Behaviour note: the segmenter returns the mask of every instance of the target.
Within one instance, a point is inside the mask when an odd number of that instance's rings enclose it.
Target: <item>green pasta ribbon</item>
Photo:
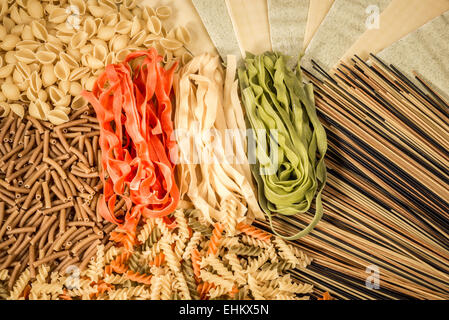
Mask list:
[[[286,66],[287,60],[285,56],[275,53],[266,53],[256,56],[248,54],[245,63],[246,68],[241,68],[238,73],[242,98],[246,111],[247,119],[252,127],[254,148],[248,147],[249,157],[255,160],[251,166],[251,170],[257,184],[259,203],[269,220],[271,228],[275,234],[287,240],[295,240],[308,234],[314,228],[321,218],[323,213],[321,194],[326,182],[326,167],[324,161],[324,157],[327,150],[327,140],[325,131],[317,116],[312,85],[303,83],[301,71],[299,65],[296,70],[291,70]],[[313,220],[306,228],[291,236],[285,236],[278,233],[273,226],[272,215],[293,215],[308,212],[315,197],[316,209]],[[249,147],[252,142],[248,141]]]

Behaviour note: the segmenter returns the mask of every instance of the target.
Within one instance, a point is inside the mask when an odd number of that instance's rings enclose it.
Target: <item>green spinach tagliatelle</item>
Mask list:
[[[297,70],[291,70],[286,67],[287,57],[274,53],[266,53],[256,56],[248,55],[245,61],[245,68],[240,69],[238,74],[240,83],[242,99],[245,107],[248,120],[253,130],[254,140],[254,149],[247,152],[253,152],[255,163],[252,167],[252,173],[257,183],[260,206],[267,215],[272,229],[274,233],[288,240],[295,240],[309,233],[321,219],[323,212],[321,196],[326,180],[326,170],[324,159],[327,148],[327,140],[325,131],[318,118],[316,112],[312,84],[303,84],[301,71],[298,65]],[[281,235],[273,229],[272,215],[293,215],[307,212],[315,198],[316,206],[314,218],[308,226],[294,235],[290,236]]]

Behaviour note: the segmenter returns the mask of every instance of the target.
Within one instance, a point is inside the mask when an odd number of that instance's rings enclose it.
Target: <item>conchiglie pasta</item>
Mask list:
[[[9,34],[4,37],[2,42],[0,46],[0,48],[4,50],[5,51],[9,51],[15,48],[16,44],[20,41],[20,39],[17,35],[13,34]]]
[[[34,36],[35,37],[40,40],[45,41],[47,41],[48,37],[48,32],[44,25],[38,21],[36,20],[35,20],[31,22],[31,29]]]
[[[3,118],[9,115],[10,111],[10,104],[7,103],[3,101],[1,101],[0,104],[0,117]]]
[[[0,79],[7,78],[12,73],[14,69],[14,65],[13,64],[9,64],[0,68]]]
[[[161,6],[156,9],[156,15],[161,19],[166,19],[170,17],[172,13],[172,11],[171,7],[165,6]]]
[[[44,87],[48,87],[56,83],[57,79],[56,74],[55,76],[54,66],[50,64],[42,66],[41,72],[42,78],[42,82],[44,86]]]
[[[67,80],[70,74],[70,70],[68,65],[67,62],[60,60],[62,61],[58,61],[55,65],[54,70],[56,77],[60,80]]]
[[[69,121],[69,118],[67,114],[61,110],[54,109],[54,110],[49,111],[46,116],[47,116],[48,121],[55,125],[59,125]]]
[[[31,102],[28,108],[28,111],[30,115],[31,116],[38,119],[43,120],[47,120],[47,115],[50,110],[50,105],[49,107],[48,103],[42,101],[38,99],[37,101]]]
[[[24,105],[18,104],[10,104],[10,111],[18,116],[23,119],[25,115],[25,110],[23,106]]]
[[[31,116],[54,123],[66,122],[71,109],[78,109],[87,106],[87,101],[79,96],[83,90],[91,90],[97,78],[105,69],[106,65],[123,61],[130,52],[155,47],[163,57],[163,61],[169,65],[177,61],[187,61],[191,57],[182,46],[190,41],[190,33],[182,27],[172,29],[167,33],[162,22],[173,14],[169,6],[160,6],[154,9],[148,6],[139,7],[140,0],[70,0],[50,1],[28,0],[0,0],[0,16],[2,22],[0,28],[0,102],[13,105],[16,114],[29,113]],[[0,110],[2,116],[12,112],[9,106]]]
[[[20,92],[18,86],[13,83],[8,83],[6,82],[1,85],[2,94],[3,93],[5,97],[9,100],[18,100],[20,96]]]
[[[36,58],[39,63],[44,64],[50,64],[54,62],[57,56],[54,52],[50,51],[40,51],[36,53]]]

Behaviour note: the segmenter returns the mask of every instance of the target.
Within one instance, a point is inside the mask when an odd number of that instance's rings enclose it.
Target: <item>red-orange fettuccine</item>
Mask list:
[[[168,215],[176,209],[179,199],[179,191],[174,178],[174,163],[170,157],[176,155],[176,142],[172,139],[173,125],[171,120],[172,108],[171,100],[173,76],[176,65],[166,71],[161,63],[162,57],[158,55],[154,48],[147,51],[132,52],[121,64],[108,65],[96,81],[92,92],[83,92],[83,96],[91,103],[96,112],[100,128],[100,137],[99,142],[102,153],[100,176],[104,184],[103,193],[96,208],[103,218],[118,225],[124,231],[131,235],[135,235],[135,230],[140,218],[161,217]],[[119,199],[123,199],[125,203],[124,210],[115,210]]]

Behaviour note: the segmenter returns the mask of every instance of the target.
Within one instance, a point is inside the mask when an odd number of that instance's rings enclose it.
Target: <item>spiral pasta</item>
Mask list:
[[[231,236],[224,226],[216,224],[211,237],[219,238],[220,247],[215,254],[209,254],[211,240],[199,232],[187,235],[181,226],[170,223],[181,220],[179,212],[183,214],[187,222],[191,216],[189,210],[179,209],[178,213],[169,215],[166,221],[159,220],[147,221],[136,231],[137,235],[149,235],[146,241],[135,244],[130,250],[123,244],[122,233],[115,234],[113,238],[118,241],[117,245],[105,250],[102,245],[92,258],[88,268],[80,273],[78,278],[56,272],[49,273],[49,268],[44,264],[38,267],[36,279],[32,280],[28,269],[17,280],[10,294],[0,281],[0,296],[39,300],[44,299],[94,299],[99,300],[196,299],[304,299],[314,289],[310,284],[295,282],[285,271],[298,267],[287,260],[285,250],[290,250],[290,254],[301,256],[300,261],[310,261],[309,257],[302,251],[275,239],[264,240],[242,233]],[[154,238],[150,239],[155,230],[159,230]],[[153,223],[153,228],[147,229]]]

